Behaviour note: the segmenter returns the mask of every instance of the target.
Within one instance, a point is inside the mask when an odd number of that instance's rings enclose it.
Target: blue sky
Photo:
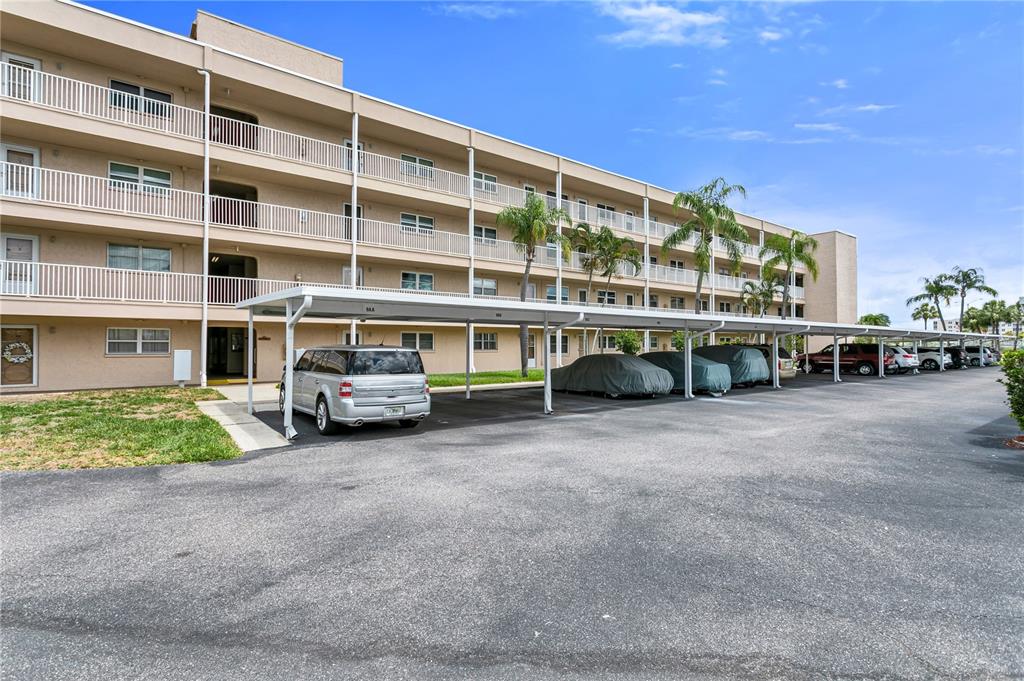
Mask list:
[[[91,2],[101,9],[185,34],[198,7],[344,58],[347,87],[675,190],[691,188],[719,175],[748,187],[749,197],[735,208],[808,232],[838,228],[859,237],[859,312],[886,312],[897,322],[910,320],[903,300],[918,290],[920,277],[961,267],[981,267],[1003,299],[1017,300],[1024,287],[1024,3],[646,3],[187,2]]]

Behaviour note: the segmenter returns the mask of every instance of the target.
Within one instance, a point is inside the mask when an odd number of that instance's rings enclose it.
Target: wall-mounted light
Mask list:
[[[218,255],[215,255],[211,256],[210,261],[211,263],[215,263],[219,262],[220,258],[220,256]]]

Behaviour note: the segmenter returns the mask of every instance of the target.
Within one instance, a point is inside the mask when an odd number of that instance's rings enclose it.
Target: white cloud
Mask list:
[[[641,47],[656,45],[696,45],[715,48],[724,46],[729,43],[721,31],[727,22],[723,14],[698,11],[684,11],[677,6],[655,2],[626,3],[622,2],[603,2],[600,6],[601,13],[618,20],[626,26],[625,30],[601,37],[608,42],[622,46]]]
[[[708,85],[719,86],[724,86],[729,85],[727,81],[720,79],[710,79],[706,81]]]
[[[1016,149],[1009,147],[989,145],[975,145],[972,150],[980,155],[989,156],[1011,156],[1016,154]]]
[[[847,113],[876,113],[897,108],[900,105],[890,104],[880,104],[870,103],[862,105],[853,105],[845,104],[828,108],[821,111],[819,115],[826,116]]]
[[[849,129],[834,123],[796,123],[793,127],[803,130],[823,132],[849,132]]]
[[[833,87],[837,89],[848,89],[849,85],[848,81],[844,78],[840,78],[832,81],[825,82],[821,82],[820,85],[825,86]]]
[[[875,104],[867,104],[854,107],[852,111],[859,112],[867,112],[874,113],[895,108],[899,106],[889,104],[885,105]]]
[[[653,128],[643,127],[634,127],[629,130],[630,133],[645,134],[655,133],[657,131]]]
[[[728,75],[728,71],[723,68],[714,68],[711,72],[714,76],[723,78]]]
[[[466,2],[464,3],[448,3],[440,5],[440,11],[446,15],[493,20],[516,14],[516,9],[497,3],[479,2]]]
[[[768,141],[772,139],[768,133],[760,130],[737,130],[728,133],[727,138],[733,141]]]
[[[680,63],[674,63],[669,66],[670,69],[684,69],[688,67],[684,64]]]
[[[765,43],[780,41],[786,36],[781,31],[770,29],[766,29],[759,32],[758,36],[763,45]]]

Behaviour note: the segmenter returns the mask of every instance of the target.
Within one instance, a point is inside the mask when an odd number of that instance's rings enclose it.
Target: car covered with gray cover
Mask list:
[[[671,392],[675,382],[671,373],[635,356],[618,354],[582,356],[570,365],[552,370],[551,383],[553,390],[564,391],[598,393],[614,397],[630,395],[646,395],[667,394]]]
[[[753,385],[770,379],[770,370],[768,364],[763,355],[758,349],[746,346],[730,345],[712,345],[693,349],[693,354],[729,366],[733,386]]]
[[[693,391],[706,392],[716,396],[720,396],[729,390],[732,384],[731,372],[728,366],[697,355],[692,355],[691,360],[693,374],[692,387]],[[643,354],[639,357],[670,372],[674,380],[674,391],[681,391],[685,390],[686,370],[685,353],[676,351],[660,351]]]

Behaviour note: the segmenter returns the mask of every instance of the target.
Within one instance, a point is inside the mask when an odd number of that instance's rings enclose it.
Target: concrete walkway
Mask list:
[[[230,400],[200,401],[196,403],[199,409],[222,425],[238,446],[245,452],[286,446],[291,444],[285,437],[252,415],[247,413],[244,395],[241,403]]]
[[[273,403],[273,408],[277,408],[278,390],[276,383],[254,383],[253,388],[254,405],[258,405],[257,411],[267,410],[267,405],[258,403]],[[213,386],[229,400],[242,405],[247,405],[247,384],[231,384],[227,385]],[[473,385],[472,392],[496,390],[504,390],[543,386],[543,381],[526,381],[522,382]],[[465,391],[465,385],[458,386],[432,387],[430,392],[434,394],[460,393]]]

